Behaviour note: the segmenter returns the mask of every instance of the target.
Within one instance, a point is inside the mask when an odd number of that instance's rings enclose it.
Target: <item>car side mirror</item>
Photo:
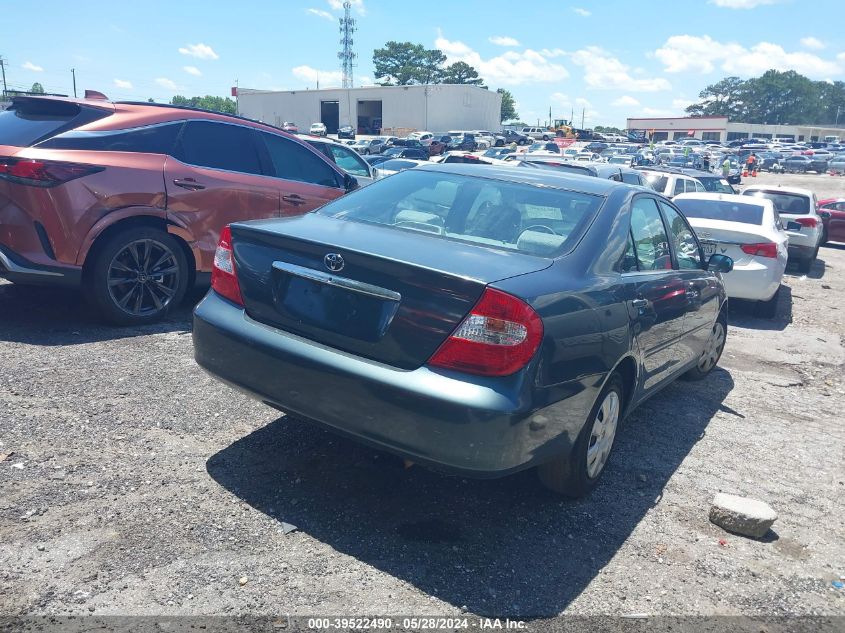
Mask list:
[[[822,219],[829,220],[831,217],[831,213],[828,211],[821,211],[820,210],[819,215]]]
[[[789,231],[801,231],[802,226],[800,223],[793,221],[788,221],[786,225],[786,230]]]
[[[708,271],[714,272],[727,273],[732,272],[734,265],[733,259],[728,256],[720,254],[713,254],[708,261]]]
[[[346,192],[350,192],[356,190],[359,186],[358,180],[353,176],[347,173],[344,178],[344,187]]]

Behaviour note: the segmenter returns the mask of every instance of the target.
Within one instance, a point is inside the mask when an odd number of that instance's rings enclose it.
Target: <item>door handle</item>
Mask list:
[[[179,179],[178,178],[173,180],[174,185],[178,186],[185,189],[192,190],[201,190],[205,189],[205,186],[196,182],[193,178],[189,178]]]
[[[631,301],[631,305],[636,308],[644,308],[648,306],[648,300],[644,298],[637,298]]]
[[[305,203],[306,201],[304,198],[296,194],[282,196],[282,200],[290,203],[296,205],[300,205]]]

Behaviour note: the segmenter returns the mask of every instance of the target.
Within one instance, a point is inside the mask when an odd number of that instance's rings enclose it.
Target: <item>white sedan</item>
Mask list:
[[[757,301],[757,314],[768,319],[775,317],[781,281],[787,264],[789,238],[776,215],[773,203],[769,199],[728,194],[710,193],[685,193],[674,197],[673,201],[687,218],[698,236],[704,250],[705,259],[716,253],[727,255],[734,260],[734,269],[729,273],[723,274],[725,288],[729,297]]]

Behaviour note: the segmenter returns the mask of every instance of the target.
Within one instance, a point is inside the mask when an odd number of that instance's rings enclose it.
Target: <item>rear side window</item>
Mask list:
[[[325,206],[318,213],[346,220],[377,224],[397,230],[422,232],[436,238],[472,243],[492,248],[519,252],[544,257],[555,257],[571,250],[584,233],[604,200],[603,197],[575,191],[555,189],[499,180],[415,169],[411,169],[386,179],[377,187],[360,189]]]
[[[683,217],[673,208],[662,202],[660,204],[670,229],[670,233],[672,237],[676,256],[680,269],[701,269],[701,260],[698,243],[692,229]]]
[[[160,154],[172,154],[177,138],[185,122],[172,123],[120,130],[92,131],[71,131],[61,134],[39,144],[38,148],[84,150],[113,151]]]
[[[621,174],[622,182],[629,184],[636,185],[643,185],[640,175],[635,173],[624,172]]]
[[[209,121],[188,121],[176,150],[176,157],[185,163],[197,166],[251,174],[262,174],[258,155],[251,128]]]
[[[652,188],[661,193],[665,191],[667,184],[668,180],[668,176],[662,176],[655,174],[647,174],[646,178]]]
[[[55,101],[47,99],[15,99],[9,108],[0,112],[0,145],[27,147],[35,144],[63,131],[89,123],[109,115],[109,111],[92,108],[84,108],[76,104],[63,101]]]
[[[268,152],[276,177],[330,187],[339,187],[337,175],[325,160],[297,143],[286,138],[272,134],[262,132],[258,133]]]
[[[339,167],[348,173],[356,176],[369,177],[370,173],[365,162],[351,150],[339,145],[331,145],[330,149],[333,155],[334,160]]]
[[[631,210],[631,233],[633,237],[635,254],[637,261],[637,268],[641,271],[673,269],[668,237],[656,202],[653,198],[639,197],[634,200]]]

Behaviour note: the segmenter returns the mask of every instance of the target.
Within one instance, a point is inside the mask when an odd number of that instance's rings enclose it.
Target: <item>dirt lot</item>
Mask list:
[[[540,489],[531,471],[502,480],[480,482],[440,476],[416,467],[406,471],[399,461],[279,414],[213,381],[193,363],[188,305],[163,324],[126,331],[102,327],[74,294],[0,284],[0,453],[11,454],[0,463],[0,614],[460,614],[551,616],[556,614],[845,615],[845,591],[830,584],[845,573],[845,380],[845,244],[824,247],[810,276],[789,273],[776,320],[757,320],[744,305],[732,305],[728,345],[720,368],[703,383],[674,383],[635,413],[621,431],[606,477],[591,498],[565,502]],[[718,490],[766,499],[780,514],[773,533],[759,542],[724,533],[707,521],[710,500]],[[843,191],[845,180],[825,176],[762,176],[756,180],[809,183],[823,196]]]

